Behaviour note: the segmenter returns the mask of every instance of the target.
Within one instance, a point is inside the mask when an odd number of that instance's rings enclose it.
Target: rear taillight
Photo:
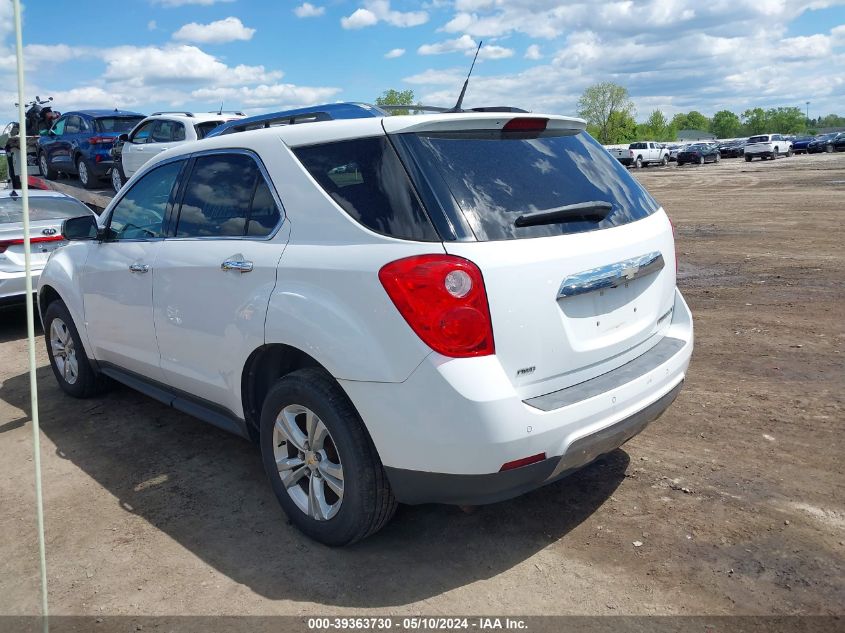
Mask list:
[[[0,240],[0,253],[5,252],[9,246],[24,244],[24,239],[20,239],[4,240]],[[30,243],[49,242],[61,241],[65,238],[59,234],[54,236],[40,237],[31,238]]]
[[[93,145],[102,144],[106,144],[113,143],[116,137],[108,136],[93,136],[88,138],[88,142]]]
[[[503,131],[545,131],[548,123],[548,118],[528,117],[520,117],[509,120],[503,127]]]
[[[388,295],[405,320],[420,339],[435,351],[448,357],[471,357],[495,354],[492,326],[484,282],[479,268],[471,261],[451,255],[421,255],[398,260],[385,265],[379,272],[379,278]]]

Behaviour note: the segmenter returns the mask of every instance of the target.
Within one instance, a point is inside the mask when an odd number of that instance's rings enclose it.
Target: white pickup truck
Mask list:
[[[769,158],[773,160],[777,158],[781,155],[792,156],[792,141],[780,134],[767,134],[754,136],[749,138],[744,149],[744,156],[747,163],[756,157],[762,160]]]
[[[611,150],[611,154],[624,165],[639,168],[643,167],[644,165],[655,164],[667,165],[669,160],[669,151],[662,143],[646,142],[636,142],[630,144],[627,149],[615,149]]]

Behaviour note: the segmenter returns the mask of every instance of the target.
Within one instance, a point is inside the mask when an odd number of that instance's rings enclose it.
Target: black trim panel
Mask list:
[[[426,472],[384,467],[396,499],[400,502],[407,504],[440,503],[460,505],[482,505],[509,499],[558,480],[587,465],[602,455],[615,450],[640,432],[651,422],[658,418],[673,402],[682,388],[683,380],[668,393],[635,414],[594,434],[580,439],[572,444],[564,455],[550,458],[532,465],[498,473],[469,475]]]
[[[115,366],[109,363],[99,362],[99,370],[105,375],[129,387],[165,404],[224,430],[248,439],[249,435],[245,421],[230,411],[218,405],[175,389]]]

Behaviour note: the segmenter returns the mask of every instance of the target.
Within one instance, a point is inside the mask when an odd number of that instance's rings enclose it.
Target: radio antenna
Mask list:
[[[484,42],[480,40],[466,79],[457,101],[454,107],[448,112],[462,112],[462,104],[468,85],[469,80],[473,70],[480,50],[483,43]]]

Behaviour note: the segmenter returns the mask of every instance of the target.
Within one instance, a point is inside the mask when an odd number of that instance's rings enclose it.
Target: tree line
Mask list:
[[[698,130],[711,133],[717,138],[734,138],[766,133],[803,134],[816,134],[819,128],[845,126],[845,117],[832,114],[814,119],[808,119],[800,107],[752,108],[738,114],[728,110],[717,111],[711,119],[696,110],[674,115],[670,121],[660,109],[653,110],[645,122],[639,124],[635,119],[636,110],[627,89],[611,82],[604,82],[588,87],[578,101],[578,114],[588,122],[587,131],[604,144],[619,144],[637,140],[674,141],[681,130]]]

